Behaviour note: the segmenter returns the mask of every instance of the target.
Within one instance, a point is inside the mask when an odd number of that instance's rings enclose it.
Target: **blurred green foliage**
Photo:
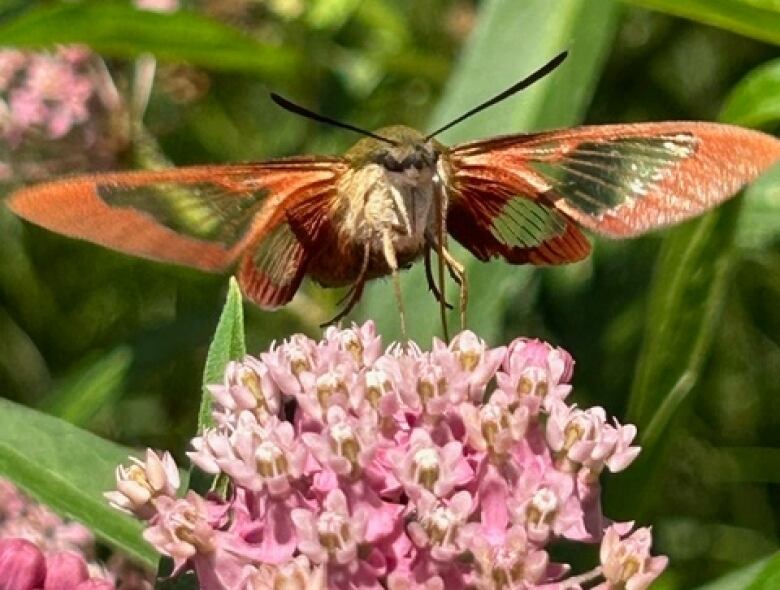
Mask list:
[[[568,64],[532,90],[455,128],[447,141],[573,124],[672,119],[718,119],[780,131],[778,55],[780,8],[770,0],[699,2],[636,1],[689,20],[603,0],[523,0],[190,0],[179,15],[136,15],[123,3],[0,2],[0,32],[22,45],[75,41],[91,42],[102,52],[121,91],[130,96],[138,54],[155,50],[161,59],[144,121],[146,136],[158,141],[163,155],[176,164],[249,160],[300,153],[339,153],[356,137],[280,112],[267,98],[272,88],[330,116],[370,128],[398,122],[427,129],[514,82],[565,47],[573,52]],[[497,344],[521,335],[543,337],[570,350],[576,359],[575,398],[581,405],[603,404],[612,415],[637,421],[644,430],[644,461],[608,484],[606,513],[654,524],[659,551],[669,554],[672,566],[658,587],[686,589],[748,565],[710,588],[765,588],[778,570],[777,558],[757,562],[779,548],[780,524],[780,171],[775,170],[713,216],[630,242],[596,241],[593,257],[572,267],[545,269],[469,264],[473,293],[471,327]],[[185,442],[196,427],[204,361],[226,292],[226,278],[134,259],[66,239],[22,223],[0,209],[0,391],[4,397],[42,409],[125,445],[169,448],[182,458]],[[247,306],[247,350],[257,351],[297,330],[317,335],[317,324],[331,316],[340,295],[309,284],[289,307],[272,314]],[[436,306],[416,269],[403,275],[410,317],[423,344],[438,330]],[[397,333],[397,317],[388,282],[374,283],[353,319],[375,318],[389,338]],[[118,40],[91,26],[102,18],[125,36]],[[118,166],[139,162],[138,150],[129,149]]]

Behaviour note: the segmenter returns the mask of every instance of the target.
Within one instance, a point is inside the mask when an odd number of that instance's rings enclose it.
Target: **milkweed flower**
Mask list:
[[[625,588],[627,590],[645,590],[652,582],[666,567],[668,560],[665,556],[650,556],[650,548],[652,540],[650,528],[640,528],[628,536],[621,538],[617,528],[613,526],[607,529],[602,540],[600,552],[600,560],[606,581],[598,586],[598,590],[616,590]]]
[[[159,456],[149,448],[146,453],[146,460],[142,461],[134,457],[130,458],[131,464],[127,467],[121,465],[117,467],[116,472],[117,489],[103,494],[112,506],[128,513],[134,514],[141,518],[146,518],[155,512],[152,503],[153,499],[163,496],[174,497],[180,484],[178,470],[172,456],[166,452]]]
[[[126,146],[128,139],[128,112],[103,61],[86,47],[71,45],[45,51],[0,50],[0,180],[35,180],[74,170],[105,169],[115,164],[117,154]]]
[[[627,468],[639,452],[634,426],[610,422],[602,408],[580,408],[566,401],[572,392],[573,359],[566,351],[537,340],[519,339],[504,347],[491,348],[473,332],[462,332],[448,344],[435,340],[431,352],[411,343],[384,348],[372,322],[346,329],[329,328],[320,342],[298,334],[259,355],[228,364],[222,383],[210,387],[215,425],[194,437],[189,457],[200,469],[230,481],[227,493],[202,497],[191,491],[181,500],[168,493],[140,493],[135,513],[147,521],[146,538],[162,553],[174,558],[177,572],[194,569],[204,590],[261,590],[284,587],[299,590],[371,589],[380,590],[560,590],[601,583],[602,590],[642,590],[665,569],[666,558],[650,555],[651,530],[643,527],[630,534],[633,523],[614,523],[601,515],[600,476]],[[550,557],[550,543],[601,543],[600,565],[583,575]]]

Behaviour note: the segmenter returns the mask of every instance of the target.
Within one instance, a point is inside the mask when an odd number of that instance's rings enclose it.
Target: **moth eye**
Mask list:
[[[411,165],[418,170],[421,170],[426,163],[424,154],[419,152],[415,152],[414,154],[406,159],[411,159]]]
[[[380,157],[379,163],[385,167],[389,171],[399,172],[403,170],[403,164],[394,158],[393,154],[385,153]]]

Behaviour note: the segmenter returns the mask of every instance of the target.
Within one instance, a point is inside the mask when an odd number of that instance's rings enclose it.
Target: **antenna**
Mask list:
[[[561,64],[568,55],[568,51],[563,51],[547,63],[528,76],[492,98],[482,103],[433,132],[426,137],[426,141],[483,110],[498,103],[533,84],[551,72]]]
[[[272,100],[279,106],[290,112],[318,122],[324,123],[332,126],[352,131],[384,142],[396,146],[397,142],[358,127],[332,119],[309,110],[288,100],[277,94],[272,92],[270,95]]]

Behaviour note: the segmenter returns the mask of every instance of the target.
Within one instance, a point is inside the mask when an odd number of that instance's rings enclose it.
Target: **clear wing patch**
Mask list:
[[[143,186],[98,185],[96,193],[106,204],[116,208],[128,208],[150,215],[155,222],[183,235],[203,241],[220,244],[227,248],[234,246],[246,236],[269,191],[264,189],[238,192],[226,189],[216,184],[204,182],[189,184],[162,182]]]
[[[560,213],[533,200],[526,198],[511,198],[503,204],[493,221],[490,230],[493,236],[501,243],[511,247],[531,248],[537,246],[553,237],[562,235],[565,231],[567,222]]]
[[[573,206],[589,215],[597,216],[608,210],[639,200],[651,192],[653,187],[673,173],[678,163],[696,154],[698,139],[692,133],[680,133],[674,135],[646,137],[631,137],[578,143],[572,148],[557,155],[555,159],[531,158],[529,164],[549,182],[554,192],[565,198]],[[540,146],[538,151],[544,151],[544,147]]]

